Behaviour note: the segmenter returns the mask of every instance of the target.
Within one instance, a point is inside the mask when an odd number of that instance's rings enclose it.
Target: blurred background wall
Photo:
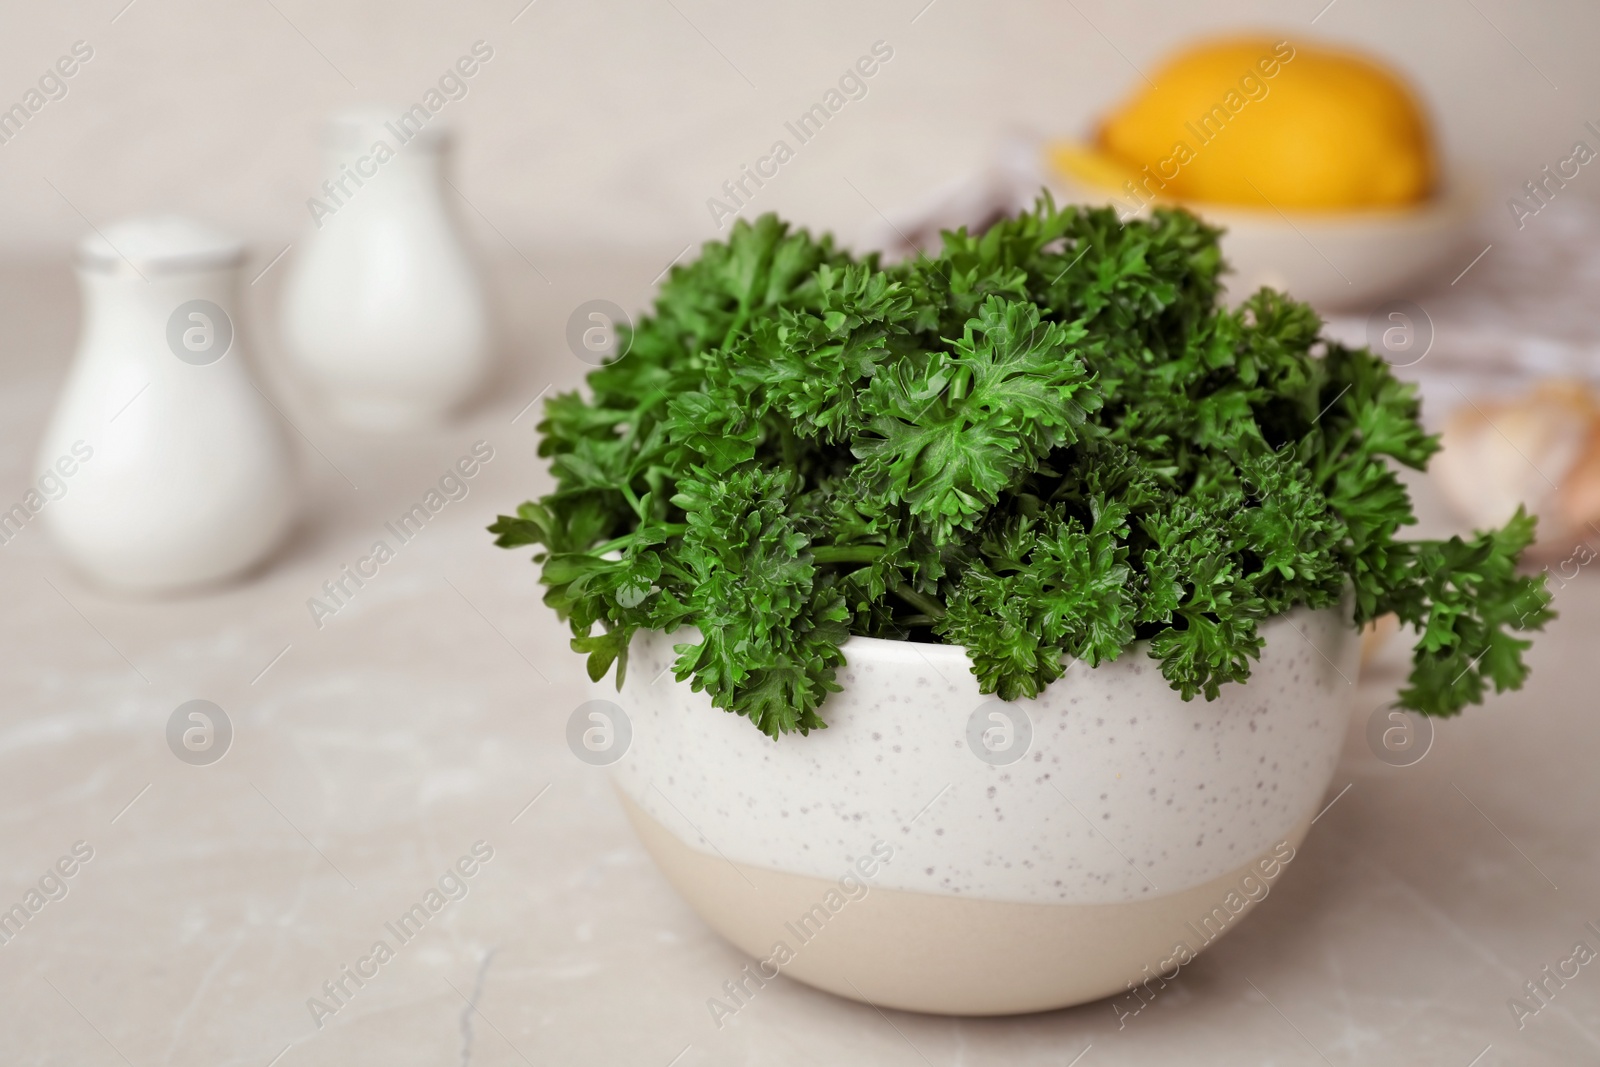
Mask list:
[[[1600,5],[1549,0],[1436,0],[1399,4],[1362,0],[1193,3],[1095,0],[910,0],[737,3],[721,0],[505,0],[440,3],[302,0],[75,0],[40,5],[8,0],[0,17],[0,108],[17,103],[78,40],[94,55],[0,150],[0,257],[59,254],[88,227],[153,207],[183,208],[271,247],[291,240],[310,223],[307,201],[321,178],[316,128],[330,110],[371,101],[414,103],[480,39],[494,55],[441,112],[461,135],[455,182],[474,210],[462,212],[487,245],[507,241],[536,264],[542,249],[621,248],[672,253],[717,231],[705,201],[761,155],[845,70],[881,39],[894,49],[862,100],[851,102],[764,187],[752,203],[861,240],[880,220],[984,162],[1010,132],[1078,134],[1175,45],[1194,34],[1258,27],[1296,40],[1317,37],[1359,46],[1409,73],[1434,115],[1451,175],[1469,172],[1488,185],[1499,226],[1513,227],[1503,200],[1568,151],[1586,119],[1600,122]],[[1580,178],[1573,196],[1600,196]]]

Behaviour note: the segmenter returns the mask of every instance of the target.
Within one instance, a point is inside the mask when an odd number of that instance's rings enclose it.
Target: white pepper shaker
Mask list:
[[[84,303],[78,351],[39,452],[39,469],[56,472],[60,495],[42,505],[44,523],[72,564],[103,585],[134,592],[160,593],[209,584],[240,574],[263,560],[280,542],[294,519],[294,466],[276,415],[251,381],[245,361],[237,307],[238,275],[245,251],[238,241],[184,217],[133,218],[86,237],[79,245],[78,276]]]
[[[420,105],[408,111],[367,108],[335,116],[327,128],[328,176],[307,204],[313,227],[293,256],[282,305],[283,342],[294,365],[333,416],[348,425],[377,430],[392,430],[438,423],[482,387],[490,368],[490,326],[486,299],[468,250],[445,200],[445,171],[449,135]]]

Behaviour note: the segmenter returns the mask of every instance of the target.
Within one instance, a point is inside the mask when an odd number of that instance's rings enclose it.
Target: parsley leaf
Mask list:
[[[1392,465],[1422,469],[1439,444],[1421,429],[1417,397],[1377,356],[1324,339],[1313,310],[1269,289],[1230,309],[1219,306],[1219,232],[1180,210],[1125,224],[1110,209],[1058,208],[1046,195],[1031,209],[976,234],[947,232],[941,253],[885,267],[765,215],[672,270],[624,359],[589,374],[589,391],[549,399],[539,431],[557,488],[490,526],[501,547],[537,546],[547,604],[566,620],[595,680],[615,667],[621,685],[630,638],[640,628],[699,634],[676,645],[675,676],[772,737],[818,729],[850,634],[963,645],[982,690],[1010,699],[1036,694],[1079,662],[1091,667],[1138,648],[1187,700],[1247,679],[1261,648],[1260,623],[1293,608],[1353,603],[1355,625],[1391,611],[1420,634],[1402,705],[1441,716],[1525,682],[1525,634],[1553,618],[1542,578],[1517,573],[1534,521],[1521,513],[1502,529],[1439,542],[1402,539],[1415,515]]]

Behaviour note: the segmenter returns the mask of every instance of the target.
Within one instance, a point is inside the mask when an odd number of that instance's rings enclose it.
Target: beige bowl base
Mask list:
[[[1150,981],[1180,942],[1202,949],[1201,929],[1218,937],[1232,930],[1255,904],[1249,901],[1224,924],[1201,927],[1202,920],[1234,893],[1246,875],[1260,877],[1256,859],[1202,886],[1122,904],[1052,905],[1003,902],[880,888],[845,904],[803,942],[792,926],[837,887],[836,882],[737,863],[692,849],[621,793],[621,802],[642,841],[666,877],[706,923],[756,961],[770,959],[778,941],[794,952],[781,974],[835,994],[882,1007],[943,1014],[976,1015],[1016,1014],[1061,1008],[1128,992],[1131,983]],[[1297,848],[1309,828],[1309,814],[1284,837]],[[753,993],[755,981],[741,976]]]

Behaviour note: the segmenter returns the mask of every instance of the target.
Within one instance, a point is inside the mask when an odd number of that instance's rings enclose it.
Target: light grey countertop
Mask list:
[[[0,1063],[75,1065],[633,1064],[648,1067],[742,1064],[1008,1065],[1219,1064],[1563,1065],[1600,1062],[1600,965],[1585,966],[1520,1030],[1507,1002],[1584,942],[1599,950],[1600,856],[1594,837],[1600,801],[1600,719],[1594,714],[1600,586],[1587,572],[1555,595],[1561,618],[1535,646],[1529,687],[1443,723],[1421,763],[1392,768],[1369,751],[1363,728],[1401,678],[1396,645],[1360,681],[1338,777],[1299,857],[1249,921],[1187,968],[1139,1014],[1123,1019],[1105,1002],[1029,1018],[957,1019],[878,1011],[780,979],[719,1030],[705,1004],[747,960],[709,931],[665,883],[632,835],[603,771],[578,762],[562,740],[567,715],[587,696],[581,661],[546,608],[526,552],[494,550],[483,525],[547,484],[526,405],[547,385],[570,387],[586,368],[559,348],[565,314],[591,296],[639,307],[660,264],[541,266],[549,285],[516,259],[496,272],[512,359],[490,398],[450,428],[398,438],[364,438],[331,429],[269,373],[304,463],[306,518],[286,550],[251,580],[201,597],[126,602],[87,587],[61,564],[37,522],[0,550],[0,909],[19,901],[79,841],[94,854],[0,951]],[[29,482],[34,448],[72,348],[76,299],[67,269],[48,263],[0,269],[0,492],[7,506]],[[305,605],[479,439],[495,449],[465,500],[451,503],[319,630]],[[307,1002],[357,960],[476,843],[491,854],[450,902],[320,1026]],[[168,748],[164,730],[175,707],[198,697],[224,708],[236,733],[226,757],[210,766],[185,765]],[[270,354],[273,273],[250,291],[256,352]]]

